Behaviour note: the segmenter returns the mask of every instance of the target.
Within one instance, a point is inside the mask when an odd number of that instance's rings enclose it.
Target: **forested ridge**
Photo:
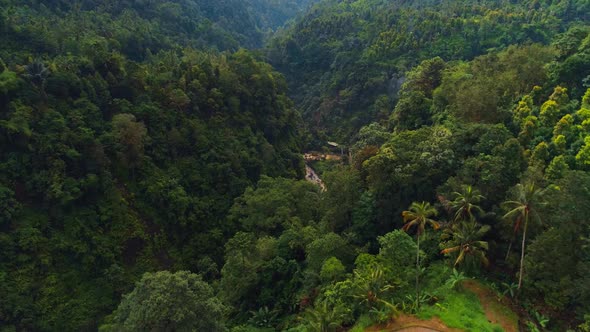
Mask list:
[[[303,113],[310,118],[309,127],[319,137],[326,136],[347,144],[352,140],[359,127],[376,119],[387,120],[390,108],[397,102],[397,93],[407,71],[424,60],[438,55],[446,61],[471,59],[477,56],[515,44],[538,43],[548,44],[557,33],[562,32],[570,26],[587,20],[590,10],[586,1],[385,1],[378,0],[339,1],[322,1],[308,13],[306,17],[275,37],[269,44],[268,58],[271,63],[286,74],[290,82],[291,94]]]
[[[192,0],[161,1],[145,0],[104,1],[88,0],[69,1],[65,0],[41,1],[29,0],[16,2],[9,0],[0,1],[6,21],[5,42],[17,43],[25,38],[27,42],[21,45],[28,49],[33,48],[38,52],[69,52],[84,45],[77,42],[82,34],[86,37],[105,38],[117,43],[110,45],[134,60],[143,59],[148,52],[156,53],[160,50],[188,46],[201,49],[236,50],[241,47],[260,48],[269,34],[297,15],[314,2],[313,0],[294,1],[290,0],[224,0],[220,1]]]
[[[337,1],[235,0],[121,1],[0,1],[0,331],[363,331],[368,328],[397,329],[407,321],[438,324],[466,331],[590,331],[590,24],[590,2],[583,0],[539,1],[387,1],[375,0]],[[349,153],[341,158],[308,162],[325,182],[326,190],[306,180],[303,153],[311,149],[330,154],[327,141],[337,141]]]

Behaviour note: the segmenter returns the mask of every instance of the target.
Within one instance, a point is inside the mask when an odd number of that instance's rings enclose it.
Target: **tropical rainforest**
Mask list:
[[[0,331],[231,331],[235,332],[306,331],[392,331],[412,325],[443,331],[590,331],[590,0],[172,0],[74,1],[0,0]]]

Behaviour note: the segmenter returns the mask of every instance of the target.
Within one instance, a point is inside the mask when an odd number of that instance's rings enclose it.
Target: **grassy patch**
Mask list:
[[[467,331],[488,332],[499,332],[504,330],[500,326],[489,322],[479,301],[476,295],[470,292],[460,292],[453,290],[449,290],[439,302],[432,306],[424,306],[418,314],[419,319],[429,319],[436,315],[448,326],[454,328],[462,329]]]
[[[366,328],[374,324],[374,323],[371,318],[367,315],[364,315],[359,318],[355,324],[349,331],[350,332],[361,332],[365,331]]]
[[[276,330],[272,328],[261,328],[248,325],[240,325],[242,326],[237,326],[231,329],[231,332],[272,332]]]
[[[486,310],[493,313],[497,319],[500,319],[506,324],[512,325],[516,330],[518,327],[518,315],[509,307],[501,303],[497,292],[487,284],[479,281],[473,281],[476,289],[469,289],[477,294],[479,293],[481,303],[484,303],[484,307],[486,307]],[[477,288],[482,289],[478,292]]]
[[[519,319],[517,314],[509,308],[505,306],[500,303],[493,303],[491,304],[490,305],[492,310],[493,310],[502,315],[515,326],[518,326],[518,323]]]

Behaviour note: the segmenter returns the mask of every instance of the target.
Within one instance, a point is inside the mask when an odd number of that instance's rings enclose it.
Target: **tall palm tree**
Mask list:
[[[440,226],[438,222],[430,218],[430,217],[438,215],[438,211],[428,202],[420,202],[422,203],[413,202],[407,211],[403,211],[402,216],[405,223],[402,230],[406,231],[415,226],[416,230],[417,243],[416,262],[416,296],[417,302],[419,295],[419,280],[420,262],[419,258],[420,242],[420,237],[425,231],[426,225],[430,225],[435,230],[439,228]]]
[[[452,239],[449,243],[449,246],[441,251],[441,254],[458,253],[457,257],[454,264],[455,267],[463,263],[467,257],[473,257],[478,259],[480,263],[487,266],[489,262],[486,256],[486,253],[488,249],[488,242],[480,240],[490,229],[490,226],[486,225],[482,226],[473,221],[464,223],[450,230]]]
[[[521,249],[521,253],[518,288],[520,291],[522,284],[522,280],[524,269],[524,263],[526,236],[529,221],[533,220],[540,221],[541,219],[537,211],[537,207],[544,205],[543,196],[546,190],[537,188],[534,182],[523,184],[518,184],[515,188],[515,199],[504,202],[503,206],[508,212],[504,215],[504,219],[513,220],[516,230],[522,227],[523,231]]]
[[[470,185],[464,185],[461,192],[454,192],[455,200],[448,202],[451,209],[455,211],[453,221],[456,222],[460,220],[473,220],[475,217],[475,213],[483,213],[483,211],[478,204],[485,197],[480,194],[478,190],[474,188]]]

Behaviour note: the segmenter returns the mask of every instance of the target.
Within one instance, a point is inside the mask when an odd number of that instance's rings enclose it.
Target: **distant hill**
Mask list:
[[[147,55],[147,51],[154,53],[160,50],[181,46],[189,46],[200,49],[235,50],[241,47],[248,48],[260,48],[266,36],[309,6],[314,0],[293,1],[289,0],[223,0],[217,1],[199,0],[149,1],[124,0],[120,1],[103,1],[89,0],[71,1],[59,0],[42,2],[29,0],[22,1],[2,0],[0,4],[0,16],[6,23],[2,25],[4,49],[10,46],[29,49],[31,53],[46,53],[75,52],[76,42],[82,35],[92,35],[98,38],[115,39],[118,43],[110,43],[109,47],[116,49],[133,59],[142,59]],[[19,22],[18,31],[11,28],[11,22]],[[47,38],[48,33],[55,38]]]
[[[326,0],[317,5],[289,29],[270,42],[268,54],[271,63],[286,75],[290,83],[291,95],[307,120],[309,127],[319,136],[345,142],[363,125],[376,120],[386,121],[396,101],[398,91],[406,71],[424,59],[440,56],[446,61],[471,58],[495,49],[502,49],[512,44],[535,43],[548,43],[552,36],[576,21],[588,21],[590,5],[587,1],[464,1],[448,0],[426,1],[400,1],[366,0],[344,1]]]

